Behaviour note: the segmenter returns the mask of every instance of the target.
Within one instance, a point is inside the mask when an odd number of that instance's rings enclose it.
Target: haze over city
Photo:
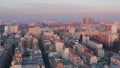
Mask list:
[[[0,15],[1,15],[0,17],[4,19],[8,18],[9,19],[26,18],[37,18],[42,17],[46,19],[57,20],[63,20],[78,19],[84,17],[91,17],[96,19],[94,20],[119,20],[120,16],[120,8],[119,10],[120,3],[119,5],[120,1],[118,0],[1,0],[0,3]]]

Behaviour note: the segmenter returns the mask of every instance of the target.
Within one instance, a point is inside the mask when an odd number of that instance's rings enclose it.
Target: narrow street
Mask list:
[[[43,60],[45,65],[45,68],[51,68],[49,60],[48,55],[45,50],[44,46],[43,41],[42,39],[38,39],[39,41],[39,47],[42,53]]]

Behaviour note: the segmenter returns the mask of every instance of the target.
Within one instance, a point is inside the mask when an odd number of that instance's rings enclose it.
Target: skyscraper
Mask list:
[[[82,20],[82,24],[88,24],[93,23],[93,19],[91,18],[83,18]]]

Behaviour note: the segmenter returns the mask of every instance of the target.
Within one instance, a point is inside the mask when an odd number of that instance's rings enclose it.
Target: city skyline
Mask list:
[[[1,8],[0,13],[1,16],[0,17],[13,17],[17,18],[22,17],[40,17],[54,19],[62,20],[67,19],[79,19],[79,17],[92,17],[97,19],[98,20],[105,20],[103,19],[112,20],[119,20],[120,16],[120,9],[118,8],[120,5],[119,6],[120,1],[116,0],[91,0],[93,1],[87,0],[75,0],[77,1],[71,0],[3,0],[1,1],[0,2],[0,10]]]

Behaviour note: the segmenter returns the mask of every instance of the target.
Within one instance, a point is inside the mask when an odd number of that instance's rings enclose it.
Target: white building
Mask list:
[[[88,47],[94,50],[95,54],[96,52],[98,56],[103,57],[105,53],[104,54],[103,44],[93,41],[89,40],[89,38],[87,37],[83,37],[83,43],[87,45],[87,47]]]
[[[88,52],[84,52],[82,56],[84,63],[91,64],[97,63],[98,60],[96,56]]]
[[[67,60],[69,60],[70,55],[69,50],[69,48],[65,48],[63,55],[63,58]]]
[[[69,31],[69,33],[70,33],[74,34],[75,32],[75,27],[71,26],[73,27],[68,27]]]
[[[56,50],[61,57],[63,53],[63,49],[64,43],[60,42],[55,42],[55,46]]]

